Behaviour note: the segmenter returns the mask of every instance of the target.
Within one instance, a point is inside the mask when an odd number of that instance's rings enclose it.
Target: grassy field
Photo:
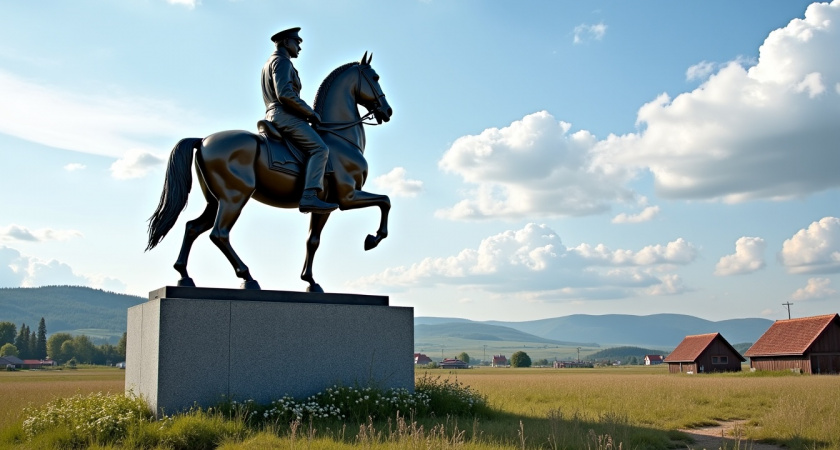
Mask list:
[[[628,437],[646,430],[673,430],[703,426],[736,419],[746,420],[745,433],[748,438],[785,444],[793,448],[840,448],[840,378],[833,376],[812,376],[783,373],[768,374],[744,372],[736,374],[704,375],[671,375],[664,366],[652,367],[637,366],[633,367],[594,369],[484,369],[459,372],[458,379],[486,394],[491,405],[515,417],[527,418],[537,429],[533,435],[539,440],[548,440],[547,431],[551,417],[578,418],[595,425],[605,423],[626,425],[622,431]]]
[[[670,375],[665,367],[636,367],[592,369],[472,369],[452,373],[440,370],[418,371],[418,375],[451,376],[486,395],[491,406],[498,411],[488,418],[444,418],[370,424],[334,424],[312,428],[305,424],[297,428],[284,425],[223,442],[225,449],[273,448],[472,448],[476,449],[557,448],[630,449],[663,448],[690,448],[687,436],[677,430],[737,419],[746,420],[743,431],[747,438],[778,443],[794,449],[840,449],[840,377],[754,373],[711,375]],[[124,371],[115,369],[82,369],[74,371],[0,372],[0,397],[3,401],[0,429],[14,427],[21,409],[28,404],[43,404],[53,398],[88,392],[122,392]],[[197,417],[192,427],[215,427],[213,420]]]
[[[84,368],[73,370],[29,370],[10,372],[0,370],[0,398],[3,406],[0,410],[0,429],[4,428],[18,420],[19,414],[24,407],[31,405],[42,405],[57,397],[67,397],[80,393],[103,392],[124,392],[124,370],[109,367],[107,368]]]

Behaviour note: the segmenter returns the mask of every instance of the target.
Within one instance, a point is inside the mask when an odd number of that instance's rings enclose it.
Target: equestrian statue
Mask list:
[[[386,237],[390,199],[385,195],[371,193],[361,190],[368,176],[368,165],[364,157],[366,139],[363,125],[388,122],[393,112],[379,83],[379,76],[371,66],[372,55],[365,53],[360,61],[342,65],[331,72],[318,89],[313,107],[309,107],[299,96],[301,88],[299,76],[291,61],[301,50],[300,28],[291,28],[271,36],[276,48],[263,67],[261,80],[267,118],[258,122],[259,134],[239,130],[218,132],[203,138],[185,138],[176,144],[170,155],[163,189],[158,206],[149,220],[147,251],[155,247],[172,228],[186,205],[192,182],[193,158],[199,184],[207,204],[201,215],[187,224],[180,252],[174,266],[181,276],[177,286],[196,286],[187,271],[188,258],[193,243],[199,235],[211,229],[210,239],[228,259],[245,289],[260,289],[259,283],[252,278],[248,268],[230,245],[230,232],[245,205],[251,198],[271,206],[298,209],[304,213],[312,213],[301,279],[309,283],[307,292],[324,292],[313,276],[313,261],[320,242],[320,235],[332,211],[376,206],[380,208],[380,223],[375,235],[368,235],[364,242],[365,251],[374,248]],[[369,113],[361,117],[357,104],[365,107]],[[377,123],[364,122],[372,117]]]

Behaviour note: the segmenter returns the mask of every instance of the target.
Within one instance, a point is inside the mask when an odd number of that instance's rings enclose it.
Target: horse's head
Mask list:
[[[374,116],[378,123],[388,122],[393,112],[379,83],[379,76],[370,64],[372,57],[372,53],[369,57],[366,51],[358,67],[360,76],[358,92],[356,92],[356,99],[357,103],[367,108],[369,112],[373,112]]]

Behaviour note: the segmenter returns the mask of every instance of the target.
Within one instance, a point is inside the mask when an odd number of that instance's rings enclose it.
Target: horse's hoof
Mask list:
[[[259,283],[255,280],[251,280],[249,281],[245,281],[241,284],[240,288],[242,289],[249,290],[261,290]]]
[[[192,278],[188,277],[182,277],[184,278],[179,279],[177,283],[177,286],[182,287],[196,287],[196,286]]]
[[[323,289],[320,285],[316,283],[311,283],[307,288],[307,292],[314,293],[324,293]]]
[[[374,248],[378,245],[379,241],[374,235],[373,235],[368,234],[366,238],[364,244],[364,249],[367,251]]]

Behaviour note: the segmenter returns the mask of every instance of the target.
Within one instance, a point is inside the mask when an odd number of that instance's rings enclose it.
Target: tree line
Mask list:
[[[87,335],[74,336],[68,333],[56,333],[47,338],[47,332],[45,320],[42,316],[39,323],[37,331],[32,330],[23,322],[19,330],[13,322],[0,322],[0,356],[15,356],[21,359],[36,359],[40,360],[51,359],[60,365],[71,361],[84,364],[112,364],[125,360],[126,332],[116,346],[107,343],[96,346]]]

